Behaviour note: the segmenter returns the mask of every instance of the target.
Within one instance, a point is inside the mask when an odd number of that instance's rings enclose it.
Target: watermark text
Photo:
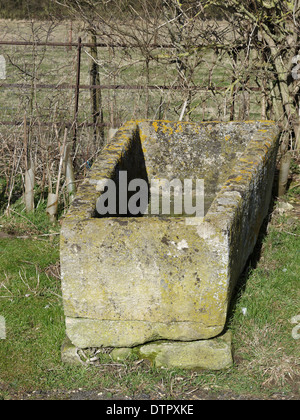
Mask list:
[[[204,217],[204,179],[186,179],[182,180],[178,179],[172,179],[171,181],[164,179],[152,179],[149,184],[145,179],[136,178],[129,181],[127,171],[119,171],[117,183],[111,179],[103,179],[97,182],[97,190],[102,193],[97,202],[97,211],[101,216],[105,216],[148,215],[184,216],[193,217],[200,219]]]

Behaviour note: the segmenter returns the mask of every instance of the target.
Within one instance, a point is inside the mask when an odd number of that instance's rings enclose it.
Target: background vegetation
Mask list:
[[[281,170],[279,195],[284,192],[291,159],[300,147],[299,103],[300,79],[297,72],[297,57],[300,40],[299,20],[300,10],[298,1],[229,0],[225,2],[218,0],[154,0],[119,1],[81,0],[42,1],[38,5],[33,0],[3,3],[2,15],[12,13],[30,19],[19,23],[1,20],[2,40],[31,41],[31,45],[14,46],[2,45],[1,51],[6,61],[7,82],[9,89],[2,86],[1,117],[3,124],[1,145],[0,174],[5,180],[6,212],[15,193],[15,179],[21,176],[27,212],[34,209],[33,192],[39,190],[43,197],[48,194],[49,210],[54,202],[54,218],[57,213],[56,206],[62,203],[67,206],[77,184],[109,138],[109,128],[117,129],[125,120],[144,118],[178,120],[220,120],[275,119],[281,128],[281,145],[279,157]],[[55,41],[76,43],[79,39],[94,44],[101,41],[102,47],[82,47],[80,84],[102,86],[102,88],[81,89],[77,112],[75,89],[66,89],[64,85],[74,85],[79,67],[76,47],[52,47],[43,44]],[[39,16],[48,20],[38,22]],[[13,129],[10,122],[17,123]]]
[[[62,8],[58,4],[51,0],[0,0],[0,18],[5,19],[19,19],[21,20],[28,19],[49,20],[49,18],[54,17],[60,19],[66,17]]]

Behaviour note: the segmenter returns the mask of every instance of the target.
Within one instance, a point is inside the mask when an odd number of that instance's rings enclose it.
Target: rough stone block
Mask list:
[[[194,370],[201,369],[221,370],[231,367],[233,363],[231,347],[231,333],[228,332],[221,337],[204,340],[189,342],[156,342],[143,345],[139,350],[140,357],[149,359],[154,363],[156,367],[174,368],[178,368]]]
[[[63,363],[74,365],[82,365],[77,353],[77,347],[74,346],[68,337],[66,337],[63,344],[61,348],[61,358]]]
[[[148,359],[154,367],[177,368],[192,370],[206,369],[217,370],[225,369],[231,367],[233,363],[231,348],[231,334],[229,331],[221,336],[207,340],[201,340],[189,342],[159,341],[144,344],[144,345],[131,348],[126,347],[122,348],[115,348],[101,349],[100,351],[107,353],[111,361],[127,361],[131,358]],[[74,365],[91,365],[99,366],[99,361],[98,357],[89,357],[88,354],[93,355],[95,352],[95,348],[89,349],[84,349],[82,353],[85,354],[83,361],[78,353],[79,349],[72,344],[67,337],[62,347],[62,362]]]

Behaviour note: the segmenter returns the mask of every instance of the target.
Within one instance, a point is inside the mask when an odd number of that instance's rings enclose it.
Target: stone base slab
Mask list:
[[[168,341],[164,340],[144,344],[144,345],[131,348],[118,348],[110,349],[110,356],[113,361],[123,361],[133,356],[140,358],[150,360],[154,366],[158,367],[173,368],[178,368],[190,370],[199,370],[203,369],[214,370],[221,370],[231,367],[233,363],[231,345],[231,333],[227,332],[221,336],[212,339],[187,342]],[[80,358],[78,351],[79,349],[72,344],[68,337],[62,347],[62,361],[69,364],[82,364],[84,363],[91,364],[98,362],[94,356],[91,361],[87,360],[83,362]]]

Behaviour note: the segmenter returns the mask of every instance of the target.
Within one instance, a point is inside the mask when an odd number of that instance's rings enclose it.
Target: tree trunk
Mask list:
[[[299,120],[297,124],[295,124],[296,131],[295,134],[295,149],[296,151],[300,151],[300,124]]]
[[[58,209],[58,197],[57,195],[53,193],[49,193],[48,196],[47,207],[46,211],[51,222],[54,223],[55,223]]]
[[[270,49],[272,55],[274,67],[275,67],[277,76],[277,80],[282,102],[283,109],[287,120],[295,133],[295,128],[293,122],[295,120],[296,112],[291,95],[289,90],[288,79],[290,75],[289,71],[284,66],[280,52],[280,47],[277,46],[274,39],[272,38],[264,31],[263,35]]]
[[[291,154],[290,152],[286,152],[283,156],[281,160],[279,176],[278,193],[279,197],[285,194],[288,180],[290,166],[291,160]]]
[[[35,175],[33,166],[28,170],[26,171],[25,176],[25,195],[24,200],[25,202],[26,212],[32,212],[34,209],[34,193]]]
[[[75,178],[74,173],[72,160],[70,154],[70,148],[68,147],[66,148],[65,157],[65,171],[66,185],[68,194],[69,202],[73,201],[74,197],[76,193],[76,189]]]

